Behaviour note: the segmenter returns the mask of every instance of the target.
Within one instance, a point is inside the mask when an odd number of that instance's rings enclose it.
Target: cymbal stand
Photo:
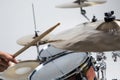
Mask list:
[[[92,21],[92,22],[96,22],[97,20],[96,16],[93,16]]]
[[[36,43],[37,55],[37,60],[39,60],[43,59],[39,56],[40,49],[39,51],[39,42]],[[39,58],[40,58],[41,59],[39,59]]]
[[[86,10],[81,7],[80,8],[81,13],[90,23],[90,19],[86,16]]]
[[[115,62],[116,62],[118,57],[120,57],[120,51],[113,51],[112,53],[112,57],[114,61]]]
[[[103,52],[101,53],[97,53],[96,60],[97,58],[96,64],[96,68],[97,72],[98,80],[107,80],[106,77],[106,62],[105,61],[106,57],[104,53]],[[100,76],[100,70],[101,72],[101,79]]]
[[[38,32],[40,32],[36,30],[36,24],[35,13],[34,8],[34,4],[32,2],[32,6],[33,18],[35,31],[33,32],[35,32],[35,36],[33,38],[39,37],[38,36]],[[38,59],[40,58],[39,55],[40,50],[39,49],[39,40],[36,44],[37,52],[37,60],[41,60],[42,59]]]
[[[82,15],[90,22],[90,20],[86,15],[86,10],[82,9],[84,8],[80,6],[80,10]],[[78,3],[79,5],[85,2],[86,1],[88,0],[77,0],[73,3]]]

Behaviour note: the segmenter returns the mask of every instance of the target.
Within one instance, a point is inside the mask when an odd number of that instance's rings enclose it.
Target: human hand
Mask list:
[[[0,51],[0,72],[2,72],[7,69],[10,65],[10,62],[17,63],[17,60],[13,57],[14,56],[10,54],[5,52]]]

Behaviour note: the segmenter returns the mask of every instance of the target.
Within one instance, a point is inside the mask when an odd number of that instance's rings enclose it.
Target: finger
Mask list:
[[[13,55],[9,54],[10,53],[2,52],[0,50],[0,53],[1,57],[5,59],[5,60],[9,62],[10,61],[15,62],[13,63],[17,63],[17,59],[16,61],[14,57],[13,59]]]
[[[8,68],[9,66],[8,62],[7,62],[3,59],[1,57],[0,62],[0,72],[2,72]]]
[[[0,51],[0,57],[1,57],[9,61],[11,58],[12,60],[12,56],[8,53]]]
[[[0,72],[2,72],[8,68],[8,67],[1,65],[0,66]]]
[[[12,61],[14,63],[18,63],[18,61],[14,58],[12,54],[11,53],[12,59],[9,60]]]
[[[17,60],[13,58],[14,59],[11,59],[12,62],[17,64],[19,62]]]
[[[9,62],[4,60],[3,58],[0,58],[0,65],[5,66],[3,67],[8,67],[9,66]]]

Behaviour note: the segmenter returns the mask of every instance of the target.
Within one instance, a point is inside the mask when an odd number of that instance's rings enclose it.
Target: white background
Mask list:
[[[56,8],[55,6],[62,3],[71,1],[73,0],[0,0],[0,50],[13,54],[17,51],[23,47],[23,46],[18,45],[16,42],[18,39],[22,37],[30,34],[34,34],[34,26],[32,10],[32,3],[34,4],[36,21],[37,29],[38,30],[41,32],[42,32],[49,28],[53,26],[57,23],[59,22],[62,24],[51,33],[54,34],[67,29],[72,28],[77,25],[87,21],[80,13],[79,8],[68,9],[64,9]],[[107,3],[100,5],[93,6],[84,8],[87,12],[87,16],[91,19],[94,14],[98,19],[102,20],[104,17],[104,13],[112,10],[115,11],[115,14],[118,19],[120,19],[120,0],[107,0]],[[110,80],[114,78],[120,79],[120,72],[119,68],[120,66],[119,57],[117,62],[112,61],[112,57],[111,53],[106,53],[107,61],[106,59],[107,65],[107,80]],[[33,45],[33,47],[31,47],[27,50],[17,57],[17,59],[23,60],[27,60],[36,59],[37,54],[36,53],[36,49]],[[42,45],[41,47],[43,47]]]

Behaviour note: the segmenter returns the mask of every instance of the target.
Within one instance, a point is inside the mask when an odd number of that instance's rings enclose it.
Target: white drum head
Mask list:
[[[71,53],[60,57],[55,59],[56,60],[53,60],[45,64],[44,63],[37,67],[33,72],[33,74],[32,72],[29,78],[29,80],[55,80],[57,78],[61,77],[66,74],[67,74],[71,71],[78,67],[86,60],[87,56],[87,55],[88,54],[84,53],[80,52],[82,53]]]
[[[40,53],[40,57],[50,57],[63,52],[66,51],[58,48],[56,48],[51,45],[48,45],[46,46],[42,49]]]

